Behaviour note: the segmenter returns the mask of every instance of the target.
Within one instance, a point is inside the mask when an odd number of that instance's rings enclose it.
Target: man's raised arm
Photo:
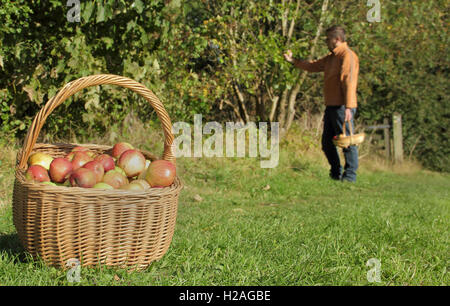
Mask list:
[[[329,55],[325,56],[322,58],[317,60],[311,61],[304,60],[300,59],[296,59],[292,57],[292,52],[293,51],[289,50],[284,54],[285,59],[296,67],[310,72],[323,72],[325,68],[325,63]]]

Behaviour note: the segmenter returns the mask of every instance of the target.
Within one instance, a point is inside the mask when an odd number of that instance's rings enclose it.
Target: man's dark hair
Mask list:
[[[345,42],[346,41],[345,32],[344,28],[340,26],[332,26],[326,30],[326,33],[327,37],[335,38],[339,38],[342,42]]]

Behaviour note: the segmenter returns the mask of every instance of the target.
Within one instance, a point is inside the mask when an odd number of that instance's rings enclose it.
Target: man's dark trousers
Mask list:
[[[322,139],[322,149],[326,156],[331,167],[330,172],[330,176],[334,179],[340,179],[355,182],[356,180],[356,171],[358,167],[358,151],[356,146],[351,146],[343,149],[345,160],[344,172],[342,174],[342,167],[337,149],[333,142],[333,137],[342,134],[342,130],[345,117],[345,105],[340,106],[327,106],[325,112]],[[356,108],[351,108],[352,115],[352,119],[350,122],[354,129],[354,124],[353,119],[356,112]],[[349,125],[347,122],[346,127],[346,134],[350,135]]]

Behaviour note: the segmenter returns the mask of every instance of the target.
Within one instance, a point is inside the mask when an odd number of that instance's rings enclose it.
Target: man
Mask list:
[[[293,58],[291,50],[288,50],[284,55],[285,59],[296,67],[311,72],[324,72],[324,98],[326,106],[324,117],[324,122],[322,138],[322,149],[326,156],[331,167],[329,176],[333,179],[352,182],[356,182],[356,171],[358,167],[358,151],[355,145],[347,148],[343,149],[345,160],[344,173],[341,165],[337,149],[333,142],[333,137],[342,133],[344,122],[349,122],[346,125],[347,136],[350,133],[348,124],[350,124],[354,127],[353,118],[355,114],[357,106],[357,96],[356,92],[359,69],[359,60],[356,54],[348,47],[345,36],[345,32],[343,28],[339,26],[334,26],[326,30],[326,41],[328,48],[331,52],[322,58],[314,61],[310,61]]]

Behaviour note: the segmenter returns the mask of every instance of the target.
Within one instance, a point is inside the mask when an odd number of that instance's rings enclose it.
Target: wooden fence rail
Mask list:
[[[397,113],[394,113],[392,119],[392,124],[389,124],[389,119],[384,117],[383,124],[379,125],[372,125],[363,127],[364,130],[374,130],[383,129],[384,143],[384,148],[386,159],[390,160],[392,155],[394,158],[394,162],[399,163],[403,162],[403,150],[402,127],[401,114]],[[391,127],[392,129],[392,134],[393,138],[391,142]]]

